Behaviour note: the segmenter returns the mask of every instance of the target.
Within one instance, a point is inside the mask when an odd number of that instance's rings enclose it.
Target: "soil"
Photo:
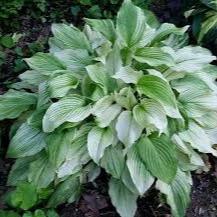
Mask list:
[[[58,209],[58,211],[61,217],[117,217],[119,216],[112,205],[107,193],[107,182],[108,178],[104,175],[99,178],[94,185],[87,185],[81,198],[77,203],[61,205]],[[212,170],[206,174],[194,174],[193,177],[192,199],[191,204],[187,212],[186,217],[217,217],[217,172],[215,168],[217,167],[217,162],[212,159]],[[59,16],[56,21],[59,22],[64,19],[77,25],[79,18],[73,20],[68,8],[69,8],[70,1],[68,0],[63,4],[55,5],[55,1],[50,7],[49,12],[46,18],[46,22],[42,22],[41,20],[36,20],[29,15],[28,11],[23,11],[23,15],[19,17],[20,27],[19,32],[26,33],[19,42],[18,46],[22,49],[25,57],[31,56],[28,46],[33,42],[38,42],[43,44],[43,49],[48,50],[47,42],[47,38],[51,35],[50,26],[52,19],[50,19],[49,14],[50,13],[60,6],[62,7],[59,11],[63,11],[64,16]],[[138,200],[138,210],[135,217],[171,217],[170,210],[167,206],[162,203],[156,190],[152,189],[142,198]],[[181,0],[157,0],[151,7],[162,22],[172,22],[179,26],[186,25],[186,21],[183,17],[181,7]],[[1,197],[8,189],[6,186],[6,182],[8,173],[12,164],[12,161],[4,158],[8,142],[8,127],[2,127],[6,125],[8,126],[11,124],[7,122],[0,122],[0,128],[3,129],[2,136],[0,143],[0,209],[5,208]],[[5,72],[0,77],[0,94],[4,92],[7,88],[4,81],[10,82],[16,79],[16,75],[13,71],[14,63],[17,55],[13,50],[9,49],[7,51],[7,61],[3,68],[2,72]]]

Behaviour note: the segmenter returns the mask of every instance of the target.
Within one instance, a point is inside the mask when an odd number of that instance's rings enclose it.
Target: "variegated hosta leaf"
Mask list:
[[[157,66],[161,65],[172,66],[174,65],[174,60],[172,56],[168,53],[164,52],[161,48],[153,47],[145,47],[137,50],[134,55],[134,59],[138,61],[138,62],[150,64],[148,65],[153,66]]]
[[[88,65],[90,65],[92,61],[92,57],[89,55],[87,50],[77,49],[66,49],[58,52],[55,52],[54,55],[55,56],[66,65],[67,69],[72,71],[74,72],[78,72],[80,73],[85,71],[85,67]]]
[[[103,89],[105,94],[107,94],[109,90],[114,89],[115,85],[115,80],[110,77],[108,72],[107,72],[105,67],[101,64],[93,64],[95,65],[90,65],[86,67],[86,69],[91,80],[98,84]]]
[[[86,23],[90,25],[95,30],[103,34],[106,38],[112,42],[114,42],[116,37],[115,27],[113,21],[109,19],[100,19],[102,20],[96,19],[85,19]]]
[[[12,139],[10,143],[9,148],[7,153],[8,157],[13,158],[18,158],[22,157],[31,156],[38,153],[39,152],[46,146],[45,139],[45,134],[39,130],[37,129],[32,128],[26,123],[25,123],[21,125]]]
[[[47,206],[48,207],[56,207],[60,204],[67,202],[71,203],[78,199],[80,195],[81,188],[78,174],[75,174],[69,177],[64,181],[59,184],[54,192],[49,199]]]
[[[17,186],[18,183],[22,181],[27,181],[29,171],[29,167],[32,162],[35,161],[38,155],[34,155],[34,156],[20,158],[16,160],[16,161],[13,165],[11,169],[8,177],[7,184],[13,186]]]
[[[151,42],[152,44],[157,43],[161,41],[167,37],[169,37],[167,36],[172,34],[170,33],[177,35],[182,35],[186,32],[189,27],[187,26],[181,28],[177,28],[174,24],[167,23],[163,23],[157,30],[154,35],[153,38],[152,42]]]
[[[126,160],[127,166],[131,175],[132,180],[136,187],[141,196],[142,195],[150,188],[154,181],[154,178],[146,168],[141,159],[135,146],[129,152],[127,156],[127,162]]]
[[[176,144],[179,151],[184,154],[188,156],[187,165],[185,165],[184,171],[194,170],[203,168],[204,170],[205,166],[204,162],[199,154],[194,151],[190,144],[187,143],[182,140],[179,135],[174,134],[172,138],[172,141]],[[178,164],[183,165],[184,161],[182,160],[178,162],[180,163]]]
[[[122,217],[133,217],[135,214],[137,207],[136,200],[137,202],[138,195],[134,193],[131,192],[121,181],[117,179],[111,178],[110,182],[109,183],[109,194],[111,198],[112,203],[115,207],[117,211],[120,215]]]
[[[55,165],[50,162],[46,153],[44,152],[42,152],[35,161],[31,162],[29,169],[28,180],[40,189],[41,188],[45,188],[54,180],[55,176]]]
[[[113,134],[111,129],[109,128],[103,128],[95,127],[89,132],[88,137],[88,141],[87,145],[90,157],[94,160],[94,162],[98,164],[100,159],[102,158],[105,149],[112,144],[113,140]]]
[[[125,0],[121,8],[118,13],[117,18],[117,33],[119,37],[120,37],[124,45],[130,48],[137,46],[141,41],[144,34],[145,27],[145,19],[144,12],[138,7],[132,4],[133,3],[129,0]]]
[[[143,73],[140,71],[136,71],[132,68],[129,66],[124,66],[126,67],[121,67],[117,73],[113,76],[113,78],[120,79],[126,83],[131,83],[136,84],[141,77]]]
[[[82,166],[86,164],[91,159],[88,153],[87,146],[87,135],[90,130],[91,130],[92,126],[93,125],[84,124],[81,128],[71,132],[69,131],[67,136],[69,136],[69,141],[70,139],[72,141],[68,143],[67,152],[66,154],[65,152],[65,159],[61,166],[58,168],[57,173],[58,178],[61,178],[69,175],[74,174],[81,170]],[[71,136],[73,138],[71,139],[70,138]]]
[[[96,103],[93,108],[93,115],[95,115],[98,126],[103,128],[109,126],[109,125],[117,116],[120,112],[121,110],[121,106],[117,104],[113,104],[114,100],[112,96],[105,96]]]
[[[169,84],[164,80],[156,76],[150,75],[144,75],[139,81],[137,85],[138,91],[143,94],[157,101],[158,102],[163,106],[165,111],[168,116],[175,118],[181,118],[181,116],[178,109],[176,100],[175,95],[172,90]]]
[[[203,153],[211,153],[215,156],[217,156],[217,150],[216,150],[211,146],[215,145],[211,143],[211,141],[206,133],[202,128],[192,121],[189,124],[189,128],[187,131],[181,132],[180,131],[179,135],[183,141],[190,143],[193,148],[198,150]]]
[[[79,122],[83,120],[91,114],[92,110],[92,109],[91,105],[85,105],[85,101],[81,96],[77,95],[72,95],[62,99],[57,102],[52,104],[48,109],[43,119],[43,130],[46,132],[51,132],[65,122]]]
[[[55,57],[51,54],[47,53],[38,53],[33,56],[33,57],[25,59],[30,68],[39,72],[44,75],[48,75],[52,74],[55,70],[64,70],[66,67]]]
[[[217,18],[216,11],[211,11],[206,14],[208,15],[206,20],[202,23],[200,32],[198,38],[198,42],[201,42],[206,34],[213,30],[214,31],[216,29],[217,25]],[[217,8],[217,3],[215,6],[216,10]],[[210,2],[212,2],[211,0]]]
[[[217,95],[213,94],[215,93],[210,93],[203,89],[190,88],[180,94],[178,99],[181,103],[183,108],[184,108],[187,113],[189,117],[196,118],[201,117],[207,112],[216,111],[217,107]]]
[[[123,111],[119,116],[117,120],[116,126],[117,136],[120,141],[127,147],[125,148],[130,148],[141,135],[143,128],[143,127],[138,124],[135,120],[131,111]]]
[[[206,129],[213,129],[217,128],[217,111],[213,111],[215,112],[208,112],[202,116],[197,118],[196,121],[198,124],[199,122],[199,125]]]
[[[68,153],[69,147],[71,145],[73,137],[75,133],[75,131],[73,128],[72,130],[68,130],[64,132],[53,132],[52,134],[48,135],[46,139],[47,147],[48,157],[51,163],[52,163],[58,168],[64,161],[65,160]]]
[[[103,157],[102,157],[100,165],[105,169],[107,173],[111,174],[112,176],[113,177],[117,179],[121,179],[120,178],[123,172],[125,164],[124,153],[123,155],[123,150],[116,146],[114,147],[108,147],[105,151]]]
[[[137,100],[134,93],[133,89],[129,87],[126,87],[122,89],[121,88],[120,92],[115,94],[114,98],[118,105],[123,106],[121,107],[128,109],[126,110],[130,110],[137,104]]]
[[[89,42],[85,35],[85,34],[75,27],[71,25],[71,26],[64,24],[53,24],[51,28],[54,37],[50,39],[49,43],[50,45],[50,50],[51,52],[55,52],[64,49],[82,49],[91,50],[91,47]]]
[[[187,46],[185,47],[180,49],[176,51],[173,51],[169,52],[173,57],[175,60],[176,64],[172,67],[171,67],[173,70],[182,72],[183,71],[191,72],[191,73],[201,69],[205,66],[204,65],[209,63],[216,59],[216,57],[212,55],[210,51],[204,48],[196,46],[196,47],[191,46]]]
[[[212,91],[211,87],[205,81],[198,76],[199,73],[196,74],[190,73],[184,77],[173,81],[172,83],[172,87],[178,91],[178,92],[183,93],[181,92],[186,92],[194,88],[194,90],[199,89],[203,90],[203,92],[207,92],[208,93]],[[208,77],[208,75],[203,76],[206,77]],[[213,82],[212,84],[214,86],[215,86]]]
[[[49,87],[48,82],[42,82],[44,83],[40,83],[38,87],[38,97],[37,108],[42,108],[43,106],[43,108],[47,106],[50,100],[50,98]]]
[[[67,74],[57,75],[59,76],[52,78],[49,82],[49,88],[51,97],[57,98],[59,97],[63,97],[72,89],[76,89],[79,83],[77,77],[76,79],[73,75]]]
[[[174,144],[164,135],[160,136],[162,137],[142,137],[138,143],[136,144],[138,151],[139,155],[145,164],[147,168],[151,173],[154,176],[167,183],[171,183],[174,178],[176,175],[177,169],[177,165],[176,152]]]
[[[190,200],[190,192],[191,186],[189,182],[189,178],[185,173],[178,170],[177,174],[174,180],[169,184],[163,182],[159,180],[158,180],[155,187],[161,191],[161,193],[165,194],[167,198],[167,202],[170,206],[172,210],[172,213],[174,217],[181,217],[185,216],[185,211],[187,208],[189,204]]]
[[[21,115],[21,113],[27,110],[28,110],[31,105],[35,105],[37,101],[36,95],[31,93],[24,92],[20,91],[10,90],[8,92],[3,95],[0,95],[0,120],[7,119],[11,119],[16,118]]]
[[[23,73],[19,75],[19,78],[24,81],[32,85],[37,85],[37,86],[41,83],[47,80],[48,78],[49,77],[45,75],[38,72],[39,71],[32,70],[28,70]]]
[[[167,126],[167,119],[166,114],[163,107],[158,102],[151,99],[146,99],[141,102],[141,105],[136,105],[133,110],[133,114],[136,121],[143,127],[149,128],[153,126],[157,129],[158,129],[160,133],[165,132],[166,132]]]

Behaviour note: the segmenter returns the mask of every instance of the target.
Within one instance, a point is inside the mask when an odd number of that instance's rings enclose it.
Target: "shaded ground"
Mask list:
[[[110,202],[110,200],[107,194],[107,178],[103,177],[97,181],[97,186],[89,185],[85,187],[84,193],[80,201],[76,203],[68,205],[63,205],[59,207],[58,211],[61,217],[119,217]],[[217,162],[213,162],[213,170],[207,174],[195,175],[193,177],[194,184],[192,192],[192,203],[187,213],[186,217],[217,217],[217,173],[215,169]],[[19,19],[20,24],[21,22],[21,27],[19,31],[26,34],[21,39],[18,45],[22,50],[24,57],[31,56],[33,51],[29,48],[32,42],[36,42],[39,44],[38,51],[47,49],[47,40],[50,34],[50,26],[51,20],[49,17],[49,13],[59,7],[61,5],[55,5],[55,0],[46,18],[46,22],[42,22],[41,20],[36,20],[30,17],[26,11]],[[172,22],[180,26],[185,25],[186,21],[183,17],[181,9],[181,0],[157,0],[152,6],[152,10],[155,12],[162,22]],[[168,207],[161,204],[159,197],[156,190],[151,190],[146,197],[143,198],[138,201],[138,209],[136,217],[170,217],[170,211]],[[7,51],[7,59],[0,75],[0,94],[4,92],[8,83],[12,81],[16,78],[17,74],[13,72],[15,61],[17,57],[17,53],[9,48]],[[0,197],[7,191],[6,182],[8,172],[11,166],[11,160],[0,159]],[[76,24],[80,17],[75,20],[70,15],[68,4],[71,2],[67,0],[63,3],[66,4],[57,10],[62,11],[57,20],[60,22],[63,18]],[[3,156],[8,144],[8,131],[6,127],[2,133],[2,142],[3,146],[0,151],[0,156]],[[4,122],[0,123],[0,129],[8,123]],[[4,207],[0,198],[0,209]]]

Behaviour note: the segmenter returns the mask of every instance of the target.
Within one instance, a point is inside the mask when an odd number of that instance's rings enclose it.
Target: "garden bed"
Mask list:
[[[47,39],[51,35],[50,26],[53,20],[48,15],[53,11],[59,11],[60,15],[56,21],[60,22],[64,19],[77,25],[80,17],[76,19],[70,16],[69,5],[69,0],[63,8],[58,7],[62,4],[51,5],[46,18],[47,22],[42,22],[41,19],[34,19],[29,14],[29,9],[20,13],[24,13],[19,19],[20,26],[16,31],[23,34],[16,47],[19,49],[6,49],[6,60],[2,67],[0,75],[0,93],[2,94],[7,90],[9,85],[17,79],[17,75],[22,71],[22,67],[20,70],[14,71],[14,67],[18,57],[19,59],[32,56],[33,53],[39,51],[46,51],[48,48]],[[94,186],[91,184],[84,187],[85,189],[80,200],[74,204],[62,205],[57,209],[61,217],[118,217],[117,213],[112,205],[107,193],[107,185],[108,177],[103,173],[97,180]],[[186,217],[213,217],[217,216],[217,162],[210,156],[211,168],[210,172],[201,174],[193,174],[193,186],[191,198],[191,204],[187,212]],[[138,204],[138,210],[135,217],[141,217],[145,216],[150,217],[167,217],[171,216],[169,208],[161,203],[157,190],[151,189],[144,198],[139,199]],[[180,26],[186,25],[187,24],[181,12],[181,1],[163,1],[162,0],[154,3],[151,7],[162,22],[172,22]],[[2,159],[0,159],[0,197],[9,189],[6,185],[7,176],[12,164],[11,160],[5,158],[5,154],[8,144],[8,127],[4,127],[11,124],[7,122],[1,122],[0,126],[2,129],[2,138],[1,153]],[[4,204],[0,200],[0,209],[6,208]],[[21,50],[22,56],[17,51],[17,50]],[[61,14],[62,10],[66,15]],[[4,28],[5,33],[7,33],[6,29]],[[25,65],[21,66],[25,69]]]

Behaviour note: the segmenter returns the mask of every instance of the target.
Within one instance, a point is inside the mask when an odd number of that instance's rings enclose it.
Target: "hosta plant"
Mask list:
[[[199,153],[210,153],[217,157],[217,152],[213,146],[217,141],[217,88],[215,81],[217,74],[217,68],[209,63],[216,59],[207,49],[197,46],[186,46],[187,40],[186,31],[188,27],[178,28],[171,24],[165,23],[160,25],[151,12],[145,13],[138,7],[133,5],[130,0],[125,0],[119,11],[116,21],[87,19],[83,32],[71,25],[61,24],[52,24],[53,36],[50,40],[50,53],[39,53],[25,60],[31,69],[20,75],[21,81],[12,85],[12,89],[0,97],[0,119],[16,119],[10,134],[11,140],[7,154],[9,158],[17,158],[8,177],[8,185],[18,187],[6,197],[12,200],[12,205],[27,210],[41,203],[46,204],[47,208],[55,207],[62,203],[74,201],[79,198],[84,183],[94,181],[102,169],[106,171],[110,178],[108,192],[113,203],[121,217],[133,217],[137,208],[137,199],[145,194],[150,188],[155,187],[164,195],[175,217],[183,217],[189,202],[189,196],[192,182],[190,172],[198,169],[203,170],[208,169]],[[31,190],[33,196],[26,197]]]
[[[217,0],[201,0],[196,2],[195,2],[190,10],[189,10],[185,13],[186,17],[192,17],[193,19],[192,28],[194,36],[196,37],[199,43],[204,42],[209,42],[215,40],[217,35]]]

